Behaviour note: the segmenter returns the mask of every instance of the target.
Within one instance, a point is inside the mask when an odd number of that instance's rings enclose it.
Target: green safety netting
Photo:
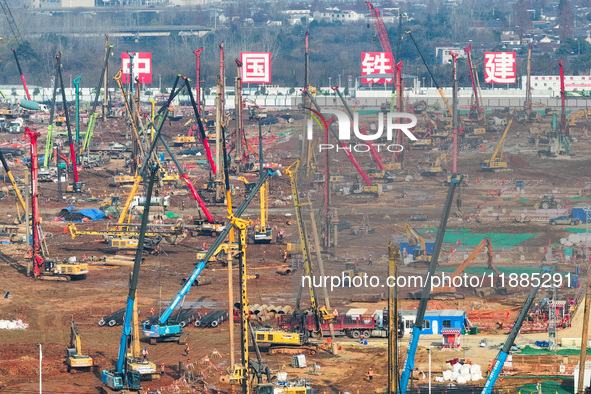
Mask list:
[[[179,218],[182,217],[172,212],[167,212],[165,216],[168,218]]]
[[[381,112],[381,110],[377,109],[379,110],[357,110],[356,112],[360,115],[373,115],[377,114]]]
[[[282,131],[284,132],[279,132],[278,135],[280,137],[296,131],[295,129],[290,129],[292,130]]]
[[[564,356],[573,356],[580,355],[580,349],[573,348],[565,349],[560,349],[555,352],[550,350],[546,348],[539,348],[533,347],[526,345],[518,351],[518,354],[531,355],[552,355],[554,354]],[[591,348],[587,348],[587,355],[591,355]]]
[[[522,202],[527,202],[531,201],[530,199],[522,198],[517,201]]]
[[[443,242],[448,243],[457,244],[459,239],[460,245],[476,247],[485,237],[491,238],[493,249],[504,247],[511,247],[516,246],[523,242],[540,235],[540,233],[524,233],[520,234],[502,233],[472,233],[470,229],[466,229],[452,230],[454,229],[446,231]],[[436,229],[424,229],[416,231],[420,233],[436,232]]]
[[[503,201],[511,201],[511,199],[509,198],[504,198]]]
[[[564,229],[566,230],[573,233],[585,233],[588,231],[584,228],[568,227]]]
[[[575,197],[571,197],[568,199],[573,200],[578,200],[587,199],[591,199],[591,196],[579,196]]]
[[[572,394],[573,390],[574,379],[570,378],[563,377],[559,378],[563,380],[562,384],[558,382],[546,380],[541,382],[541,388],[543,394]],[[517,389],[519,394],[538,394],[538,389],[536,384],[529,384],[520,387]],[[547,379],[552,377],[536,377],[541,380],[545,378]],[[565,383],[564,380],[568,380]]]

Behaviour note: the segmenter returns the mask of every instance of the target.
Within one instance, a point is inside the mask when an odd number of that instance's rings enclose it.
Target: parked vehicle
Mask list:
[[[581,222],[579,218],[570,216],[559,216],[561,217],[554,218],[549,220],[550,225],[577,225]]]

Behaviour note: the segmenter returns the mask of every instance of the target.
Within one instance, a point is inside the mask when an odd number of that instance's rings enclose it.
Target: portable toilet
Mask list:
[[[306,358],[304,354],[300,354],[298,355],[294,355],[292,359],[292,367],[297,368],[303,368],[307,367],[307,365]]]

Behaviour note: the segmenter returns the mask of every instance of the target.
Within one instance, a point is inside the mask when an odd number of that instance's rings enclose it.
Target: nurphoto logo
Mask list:
[[[353,128],[354,136],[360,140],[365,141],[375,141],[382,138],[385,130],[387,141],[393,141],[394,135],[394,131],[399,130],[412,141],[416,141],[417,137],[413,135],[410,129],[417,125],[417,119],[414,114],[406,113],[394,113],[390,112],[386,114],[386,121],[384,125],[384,113],[378,113],[378,124],[377,129],[373,134],[368,132],[362,132],[359,127],[359,118],[358,113],[354,113],[353,120]],[[310,108],[305,108],[312,112],[312,116],[323,129],[328,130],[330,122],[336,120],[338,123],[338,138],[341,143],[340,145],[328,144],[319,144],[319,151],[328,150],[345,150],[359,152],[368,152],[371,148],[366,144],[351,144],[347,145],[345,142],[351,140],[351,133],[350,120],[346,113],[342,111],[334,109],[327,109],[322,112],[329,113],[335,116],[327,121],[321,113]],[[404,148],[399,143],[389,144],[378,143],[373,145],[378,151],[401,152]],[[307,128],[307,140],[313,140],[313,119],[308,119]],[[399,122],[403,119],[410,119],[410,122],[404,123]]]

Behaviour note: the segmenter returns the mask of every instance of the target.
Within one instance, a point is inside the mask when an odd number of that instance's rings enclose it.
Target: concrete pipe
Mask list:
[[[279,307],[274,305],[272,305],[268,307],[268,312],[273,313],[277,313],[277,311]]]
[[[293,270],[289,267],[285,268],[281,268],[275,272],[283,276],[291,275]]]

